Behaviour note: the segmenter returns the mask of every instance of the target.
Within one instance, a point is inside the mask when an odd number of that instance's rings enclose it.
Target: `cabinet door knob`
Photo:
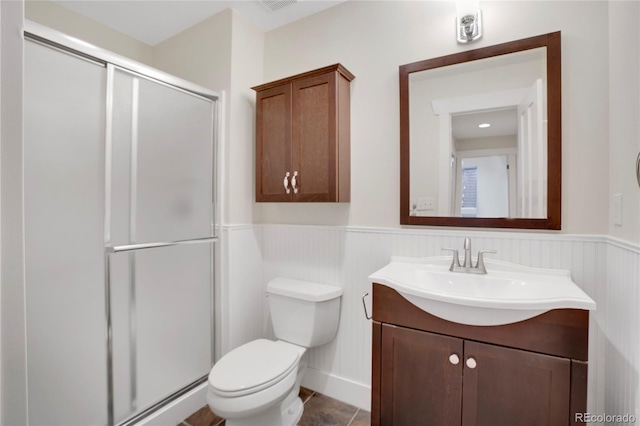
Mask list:
[[[458,365],[460,361],[459,356],[456,354],[451,354],[449,357],[449,362],[454,365]]]
[[[294,193],[294,194],[298,194],[297,181],[298,172],[296,171],[295,170],[291,182]]]
[[[471,357],[466,360],[466,364],[468,368],[472,369],[476,368],[477,364],[476,360],[472,357]]]
[[[284,187],[287,195],[288,194],[290,193],[289,184],[289,180],[290,172],[286,172],[283,182]]]

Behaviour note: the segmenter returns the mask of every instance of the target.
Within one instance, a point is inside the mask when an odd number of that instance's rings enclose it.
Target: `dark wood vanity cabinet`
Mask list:
[[[446,426],[462,425],[501,426],[527,425],[538,426],[574,425],[575,413],[586,413],[588,311],[565,309],[551,311],[529,320],[507,325],[483,327],[458,324],[440,319],[417,308],[392,289],[383,285],[373,284],[373,334],[372,425],[393,426],[413,425]]]
[[[448,360],[451,354],[462,354],[463,346],[462,340],[450,337],[387,324],[382,324],[382,335],[380,361],[380,415],[379,422],[375,422],[372,410],[372,424],[389,425],[418,425],[424,418],[425,424],[442,425],[459,425],[461,420],[462,384],[461,366],[451,364]]]
[[[340,64],[330,66],[252,88],[256,91],[256,202],[345,202],[350,200],[350,81],[355,77]]]

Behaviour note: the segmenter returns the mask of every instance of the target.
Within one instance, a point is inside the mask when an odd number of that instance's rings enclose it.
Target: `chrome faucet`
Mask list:
[[[451,265],[449,269],[452,272],[458,272],[480,274],[487,274],[486,268],[484,262],[484,253],[498,253],[494,250],[479,250],[475,266],[473,265],[471,253],[471,239],[467,237],[464,241],[463,247],[464,251],[464,260],[462,266],[460,263],[457,249],[449,248],[443,248],[442,250],[453,251],[453,257]]]
[[[464,241],[463,245],[464,251],[464,262],[463,267],[466,268],[471,268],[472,266],[471,251],[471,239],[467,237]]]

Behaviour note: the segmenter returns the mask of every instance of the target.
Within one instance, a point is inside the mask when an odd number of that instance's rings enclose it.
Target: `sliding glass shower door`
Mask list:
[[[104,208],[104,133],[106,69],[103,65],[30,41],[25,44],[24,133],[25,257],[28,390],[29,422],[35,425],[101,425],[107,422],[106,353],[105,349],[104,252],[103,224]]]
[[[212,345],[211,312],[208,305],[212,297],[211,282],[213,251],[213,243],[200,243],[141,249],[110,254],[112,327],[113,331],[113,367],[114,421],[119,423],[136,413],[141,412],[207,374],[212,364]]]
[[[130,423],[190,388],[204,381],[213,362],[213,303],[216,250],[218,246],[216,225],[215,144],[217,97],[205,96],[83,54],[53,46],[40,38],[26,42],[25,81],[25,192],[28,376],[29,418],[31,424],[64,425],[110,425]]]
[[[209,99],[116,67],[108,66],[109,99],[108,124],[111,131],[107,138],[107,187],[106,194],[108,217],[106,232],[109,251],[109,270],[111,318],[113,334],[112,360],[113,368],[114,420],[118,422],[152,405],[206,375],[213,362],[213,332],[212,315],[213,291],[214,227],[213,122],[215,104]]]

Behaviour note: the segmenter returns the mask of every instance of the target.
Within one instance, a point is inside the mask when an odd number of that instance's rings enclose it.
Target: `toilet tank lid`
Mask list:
[[[278,277],[271,280],[267,285],[267,294],[280,295],[313,302],[321,302],[337,298],[342,295],[342,289],[339,287],[299,280]]]

